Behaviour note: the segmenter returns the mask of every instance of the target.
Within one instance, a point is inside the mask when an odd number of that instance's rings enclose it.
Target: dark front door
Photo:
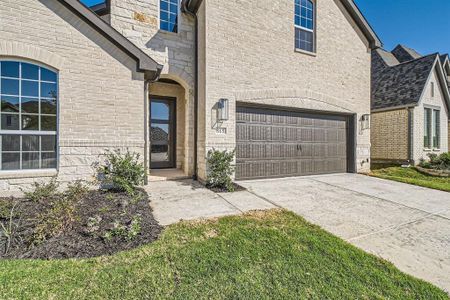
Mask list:
[[[151,159],[151,169],[174,168],[176,167],[176,141],[175,120],[176,108],[175,110],[176,99],[171,98],[157,97],[151,96],[150,107],[150,119]]]

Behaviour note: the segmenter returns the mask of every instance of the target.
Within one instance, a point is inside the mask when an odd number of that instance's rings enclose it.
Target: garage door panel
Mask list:
[[[237,107],[237,152],[236,179],[243,179],[294,176],[333,173],[347,171],[347,117],[341,116],[322,115],[247,107]]]

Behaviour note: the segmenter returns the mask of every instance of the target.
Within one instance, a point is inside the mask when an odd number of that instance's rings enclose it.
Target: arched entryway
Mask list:
[[[149,88],[149,151],[149,165],[151,177],[190,177],[194,175],[194,160],[193,158],[194,140],[193,127],[194,129],[193,107],[194,109],[192,92],[188,89],[186,84],[167,75],[164,75],[159,81],[151,84]]]

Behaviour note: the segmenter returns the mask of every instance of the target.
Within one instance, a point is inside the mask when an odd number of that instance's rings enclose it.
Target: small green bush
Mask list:
[[[107,150],[105,155],[106,159],[103,165],[97,164],[96,169],[98,174],[97,178],[98,178],[102,187],[111,190],[121,192],[126,192],[131,195],[133,195],[137,187],[143,184],[145,176],[145,169],[142,163],[139,162],[140,154],[130,152],[127,150],[124,154],[120,152],[120,150],[111,151]]]
[[[117,221],[116,220],[113,224],[113,228],[107,232],[104,236],[104,237],[107,241],[111,241],[114,238],[118,238],[125,239],[130,241],[134,239],[141,233],[142,229],[141,225],[142,221],[142,219],[139,215],[135,215],[129,225],[124,225]]]
[[[429,159],[428,161],[423,159],[422,158],[419,165],[424,168],[442,170],[450,170],[450,153],[443,153],[439,155],[438,155],[434,153],[429,153],[431,154],[428,154]]]
[[[207,185],[208,188],[215,188],[231,192],[235,190],[233,182],[231,177],[234,171],[234,167],[232,164],[234,160],[235,155],[235,151],[220,151],[213,149],[208,152],[207,159],[208,168]]]
[[[49,200],[53,198],[58,197],[59,193],[58,192],[59,184],[56,180],[56,177],[53,177],[50,182],[46,183],[41,183],[37,182],[33,183],[33,190],[30,192],[26,192],[24,193],[26,198],[27,199],[34,202],[41,202]]]
[[[78,220],[77,209],[77,205],[88,192],[89,191],[88,186],[81,181],[76,181],[75,183],[69,184],[65,192],[62,193],[48,202],[48,209],[39,215],[37,224],[31,239],[31,244],[38,244],[48,239],[59,235],[71,229],[74,223]]]

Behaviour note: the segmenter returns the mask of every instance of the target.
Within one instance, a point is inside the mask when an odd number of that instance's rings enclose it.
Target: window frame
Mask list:
[[[441,127],[441,109],[437,107],[430,107],[426,106],[425,108],[424,106],[424,149],[428,151],[435,150],[439,151],[441,147],[441,140],[442,136]],[[427,121],[429,121],[430,127],[429,129]],[[429,134],[427,137],[425,134]],[[427,114],[429,111],[430,115]]]
[[[433,117],[432,124],[432,146],[434,150],[439,150],[441,147],[441,118],[440,113],[442,112],[438,109],[433,109],[432,112]]]
[[[311,29],[304,27],[300,25],[297,25],[295,20],[296,16],[295,10],[296,4],[296,0],[294,0],[294,48],[296,52],[298,52],[315,56],[317,53],[317,42],[316,44],[317,36],[317,1],[315,0],[305,0],[311,2],[313,6],[313,14],[312,25],[313,29]],[[312,44],[313,50],[311,51],[307,50],[297,47],[296,39],[297,31],[298,30],[302,31],[300,30],[306,31],[312,33],[313,37],[313,41]],[[300,17],[301,19],[301,15],[300,13]]]
[[[425,107],[424,110],[424,116],[423,121],[424,119],[424,125],[423,130],[424,128],[423,140],[424,144],[423,145],[424,149],[431,149],[432,141],[433,129],[433,109],[431,108]]]
[[[168,34],[172,34],[177,35],[180,33],[181,17],[181,1],[183,0],[177,0],[178,11],[177,12],[177,31],[168,31],[161,28],[161,1],[163,0],[158,0],[158,25],[158,31],[163,32]],[[166,0],[169,1],[171,0]]]
[[[39,99],[39,109],[38,113],[25,113],[25,115],[39,116],[39,130],[22,130],[22,112],[20,108],[19,113],[9,113],[11,114],[19,116],[19,130],[5,130],[0,128],[0,175],[7,173],[19,174],[33,172],[57,171],[59,168],[59,159],[60,155],[59,150],[59,127],[60,105],[60,86],[59,82],[60,78],[59,70],[42,63],[22,58],[4,57],[0,57],[0,73],[1,71],[1,64],[4,62],[15,62],[19,63],[19,77],[10,79],[19,80],[19,95],[9,95],[10,96],[19,98],[19,106],[21,106],[22,98],[27,98],[26,96],[22,96],[22,80],[24,80],[38,83],[38,97],[34,97],[30,96],[29,98],[35,98]],[[20,150],[18,151],[9,151],[12,153],[19,153],[19,169],[7,170],[2,170],[2,163],[3,145],[2,140],[4,135],[19,136]],[[52,98],[48,97],[41,97],[41,83],[49,83],[56,84],[56,111],[55,115],[51,114],[41,114],[41,99],[48,100]],[[54,153],[50,151],[42,151],[41,136],[55,136],[55,168],[42,168],[42,153]],[[22,63],[33,65],[41,69],[45,69],[55,73],[56,77],[55,82],[51,81],[46,81],[41,79],[41,71],[39,71],[39,79],[27,79],[22,77]],[[23,153],[39,153],[39,168],[23,169]],[[22,141],[24,136],[35,136],[39,137],[39,151],[22,151],[23,145]],[[41,117],[50,116],[56,118],[56,126],[55,131],[40,131],[41,127]],[[1,94],[1,81],[0,83],[0,95],[9,96],[6,94]],[[9,77],[1,77],[4,78],[11,78]]]

